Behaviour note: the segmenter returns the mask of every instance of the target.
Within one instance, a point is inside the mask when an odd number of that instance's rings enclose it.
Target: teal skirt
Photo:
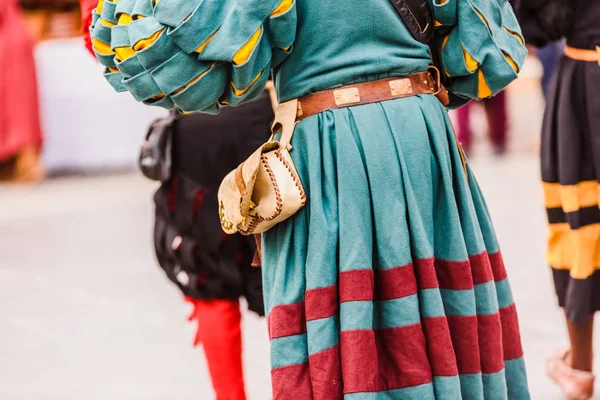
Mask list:
[[[263,272],[266,311],[268,315],[274,400],[380,400],[529,399],[517,314],[496,237],[482,194],[471,171],[465,171],[446,110],[434,96],[426,95],[327,111],[299,123],[294,134],[292,155],[309,198],[306,206],[291,218],[263,235]]]

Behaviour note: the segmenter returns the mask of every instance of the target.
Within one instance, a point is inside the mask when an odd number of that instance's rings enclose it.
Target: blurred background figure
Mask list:
[[[34,43],[26,27],[23,17],[16,0],[1,0],[0,5],[0,181],[24,182],[41,180],[45,174],[39,158],[42,142],[42,136],[39,115],[37,80],[33,54]]]
[[[555,42],[547,44],[543,47],[536,50],[535,53],[539,59],[543,67],[543,74],[541,83],[544,96],[547,96],[549,90],[550,84],[556,70],[560,58],[561,58],[564,48],[564,44],[561,42]]]
[[[224,108],[218,116],[199,114],[178,115],[175,110],[169,118],[158,122],[151,128],[143,153],[155,159],[157,154],[163,154],[166,160],[169,156],[164,152],[172,150],[172,173],[154,196],[156,210],[154,233],[155,251],[160,265],[168,277],[182,292],[194,308],[189,318],[197,324],[194,345],[203,347],[217,400],[247,400],[242,363],[242,342],[240,296],[246,300],[249,310],[264,317],[262,275],[253,237],[223,234],[220,223],[217,193],[222,178],[242,162],[269,137],[271,124],[274,117],[269,94],[265,92],[258,99],[237,108]],[[163,143],[163,149],[149,148],[150,143]],[[170,139],[158,140],[156,136],[172,135]],[[164,161],[158,160],[158,165],[165,165]],[[165,143],[172,140],[172,148]]]
[[[457,128],[458,130],[457,135],[466,153],[469,154],[472,149],[471,111],[476,104],[480,104],[484,107],[488,123],[488,127],[489,137],[493,147],[493,152],[497,155],[501,155],[506,152],[507,144],[507,131],[508,127],[507,104],[506,92],[502,91],[496,96],[479,101],[471,101],[458,109],[456,112],[458,123]]]
[[[593,396],[595,379],[593,373],[593,347],[594,315],[600,308],[600,187],[600,26],[600,1],[578,0],[531,0],[523,3],[520,12],[520,19],[526,39],[534,46],[542,47],[566,38],[566,46],[556,74],[549,89],[542,133],[541,165],[545,204],[549,225],[547,260],[552,269],[558,302],[564,309],[570,341],[570,349],[557,351],[548,361],[548,374],[570,399],[588,399]]]

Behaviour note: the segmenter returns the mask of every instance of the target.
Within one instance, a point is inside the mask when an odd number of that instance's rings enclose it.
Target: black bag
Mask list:
[[[394,7],[415,39],[421,43],[428,44],[432,39],[434,31],[434,27],[432,11],[428,1],[426,0],[389,0]]]
[[[169,116],[158,120],[151,124],[141,150],[139,158],[139,168],[146,177],[152,180],[163,182],[169,180],[172,174],[172,170],[173,126],[178,114],[177,111],[173,111]]]

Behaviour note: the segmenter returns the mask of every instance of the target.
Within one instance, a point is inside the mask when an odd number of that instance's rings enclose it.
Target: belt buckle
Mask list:
[[[336,106],[340,106],[357,103],[360,103],[361,99],[360,98],[359,89],[356,87],[352,87],[348,88],[340,89],[334,91],[334,95]]]

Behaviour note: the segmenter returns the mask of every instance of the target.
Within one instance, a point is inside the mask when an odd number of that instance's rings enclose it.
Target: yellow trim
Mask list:
[[[241,90],[236,88],[235,84],[231,81],[230,83],[234,92],[235,96],[239,97],[243,95],[258,81],[262,74],[262,72],[256,76],[247,88]]]
[[[182,92],[183,91],[187,88],[195,83],[199,80],[211,70],[216,64],[216,62],[214,62],[208,69],[204,71],[186,84],[173,92],[171,95],[175,95]]]
[[[117,68],[107,67],[107,70],[112,73],[115,73],[120,71]]]
[[[461,45],[462,50],[465,60],[465,64],[467,68],[471,73],[476,71],[479,67],[479,63],[470,55],[465,48]]]
[[[161,29],[161,30],[154,33],[151,37],[144,39],[142,39],[137,42],[132,46],[134,51],[140,51],[145,49],[151,46],[160,36],[164,31],[164,29]]]
[[[585,279],[592,275],[596,269],[600,269],[600,224],[594,224],[583,227],[576,230],[571,230],[568,223],[563,223],[559,224],[550,224],[549,229],[547,259],[550,266],[555,269],[565,270],[569,270],[572,277],[576,279]]]
[[[262,27],[259,28],[242,48],[240,48],[233,58],[233,63],[236,65],[240,65],[245,63],[249,58],[256,45],[258,42],[262,32]]]
[[[437,20],[434,20],[434,27],[439,27],[443,26],[443,24]]]
[[[103,55],[109,55],[114,54],[111,49],[110,45],[99,40],[95,38],[93,39],[92,40],[93,48],[99,53]]]
[[[598,206],[600,198],[600,185],[595,181],[585,181],[574,185],[566,185],[562,186],[558,183],[543,183],[544,196],[546,208],[562,208],[564,212],[574,212],[587,207]]]
[[[521,35],[520,35],[516,32],[510,30],[505,27],[503,27],[504,30],[511,35],[517,38],[521,44],[522,45],[524,46],[525,44],[524,40]]]
[[[491,89],[488,85],[485,79],[485,77],[482,71],[478,69],[478,98],[482,99],[490,97],[493,93]]]
[[[283,14],[291,9],[294,3],[294,0],[282,0],[282,1],[279,5],[273,12],[270,16],[272,17],[276,17]]]
[[[218,28],[210,37],[195,50],[195,52],[200,53],[204,50],[211,40],[215,37],[219,30]]]

